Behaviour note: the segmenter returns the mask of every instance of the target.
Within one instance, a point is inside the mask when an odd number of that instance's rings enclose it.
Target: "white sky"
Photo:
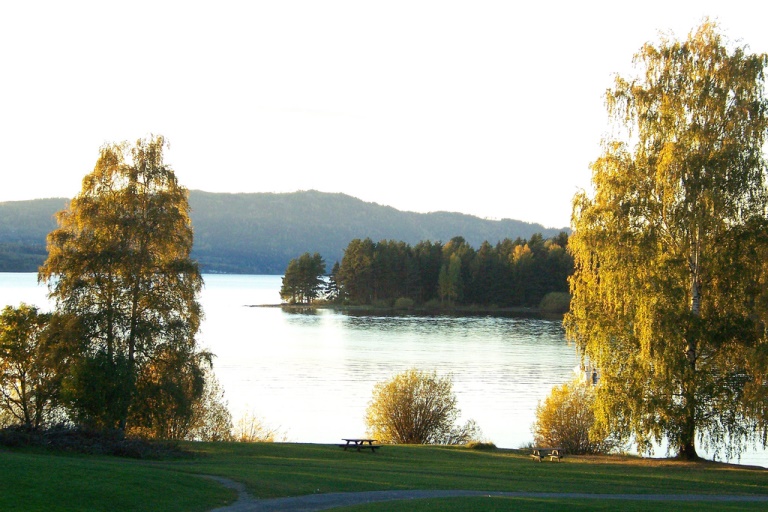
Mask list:
[[[187,188],[220,192],[283,192],[312,189],[337,192],[411,211],[457,211],[489,218],[514,218],[560,228],[570,223],[571,199],[577,190],[589,187],[589,163],[599,155],[599,140],[608,127],[602,97],[615,72],[627,73],[634,53],[663,29],[683,38],[707,16],[717,20],[726,36],[749,45],[753,52],[768,52],[768,1],[754,0],[522,2],[510,1],[220,1],[0,1],[0,201],[76,195],[83,176],[91,171],[103,142],[139,139],[151,133],[165,135],[172,145],[165,158]]]

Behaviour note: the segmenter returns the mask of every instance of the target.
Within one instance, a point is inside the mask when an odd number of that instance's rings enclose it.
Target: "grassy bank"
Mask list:
[[[192,443],[184,446],[196,454],[192,458],[156,461],[10,451],[0,452],[0,510],[150,510],[189,511],[208,510],[235,499],[234,493],[198,475],[204,474],[221,476],[244,483],[252,495],[262,498],[333,492],[402,489],[465,489],[493,491],[570,492],[660,494],[768,494],[768,471],[708,463],[690,463],[614,457],[598,458],[567,457],[563,463],[535,463],[523,452],[508,450],[475,451],[462,448],[387,446],[375,454],[344,451],[334,445],[270,444],[214,444]],[[407,510],[540,510],[561,507],[585,510],[622,508],[632,510],[633,504],[621,502],[607,503],[608,508],[591,500],[569,500],[456,498],[449,500],[429,500],[409,501]],[[707,503],[707,510],[761,510],[765,503]],[[696,504],[685,503],[641,502],[635,510],[665,509],[692,510]],[[357,511],[395,510],[393,503],[350,508]]]

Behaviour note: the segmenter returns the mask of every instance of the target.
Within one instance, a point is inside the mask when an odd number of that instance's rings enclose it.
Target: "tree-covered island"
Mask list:
[[[539,307],[546,296],[559,295],[563,305],[567,307],[568,277],[573,271],[573,260],[567,250],[568,234],[562,233],[546,240],[538,233],[528,239],[504,240],[493,245],[486,241],[476,250],[461,237],[455,237],[446,243],[423,241],[413,246],[402,241],[384,240],[375,243],[369,238],[352,240],[346,248],[341,262],[335,263],[325,283],[320,278],[326,266],[316,252],[314,256],[307,253],[291,261],[284,276],[281,297],[289,303],[309,303],[323,292],[326,300],[336,304],[408,307],[417,306],[450,308],[457,306],[510,307]]]

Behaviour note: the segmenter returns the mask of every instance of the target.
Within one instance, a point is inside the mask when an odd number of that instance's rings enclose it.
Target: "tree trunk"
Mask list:
[[[123,391],[124,395],[122,399],[119,422],[119,429],[122,433],[126,433],[128,416],[131,403],[133,399],[135,382],[136,382],[136,366],[135,357],[137,338],[139,307],[139,302],[141,286],[140,278],[137,279],[133,286],[131,301],[131,307],[130,330],[128,338],[128,366],[127,370],[128,374],[128,382],[126,387]]]
[[[696,364],[698,356],[698,345],[696,337],[700,334],[694,329],[694,333],[689,333],[685,350],[685,354],[689,367],[684,378],[684,392],[685,404],[682,422],[682,431],[680,440],[678,457],[687,460],[695,460],[699,458],[695,447],[696,423]],[[691,259],[691,298],[690,307],[691,315],[697,319],[701,317],[701,287],[699,279],[699,252],[697,243],[696,250]]]
[[[691,461],[700,459],[696,451],[695,444],[693,440],[681,447],[678,457],[682,459]]]
[[[678,448],[678,458],[686,460],[697,460],[699,457],[697,453],[695,445],[696,427],[696,416],[695,393],[694,395],[695,385],[693,382],[688,382],[689,388],[686,392],[686,402],[682,427],[682,433]]]

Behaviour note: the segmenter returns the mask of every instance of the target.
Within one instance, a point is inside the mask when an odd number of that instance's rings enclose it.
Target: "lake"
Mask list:
[[[533,440],[530,430],[537,402],[545,398],[553,386],[572,379],[579,362],[573,347],[566,342],[560,321],[533,318],[484,316],[361,315],[327,310],[288,311],[277,307],[252,307],[279,303],[280,276],[206,275],[201,301],[206,315],[199,334],[200,345],[215,354],[214,368],[235,420],[250,412],[284,433],[290,442],[337,443],[342,437],[359,437],[365,433],[364,415],[374,384],[410,368],[436,371],[442,375],[451,374],[463,421],[472,418],[479,424],[486,438],[501,447],[516,448]],[[49,310],[45,288],[36,284],[36,274],[0,274],[0,306],[24,301]],[[742,456],[742,463],[768,465],[768,455],[762,449]]]

